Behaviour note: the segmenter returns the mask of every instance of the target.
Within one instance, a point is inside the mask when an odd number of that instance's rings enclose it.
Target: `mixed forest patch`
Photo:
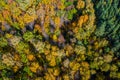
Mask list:
[[[119,80],[120,78],[120,0],[0,0],[0,80]]]

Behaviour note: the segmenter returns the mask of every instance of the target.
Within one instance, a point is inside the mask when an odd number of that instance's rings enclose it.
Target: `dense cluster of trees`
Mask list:
[[[113,80],[119,80],[120,78],[120,0],[0,0],[0,80]]]

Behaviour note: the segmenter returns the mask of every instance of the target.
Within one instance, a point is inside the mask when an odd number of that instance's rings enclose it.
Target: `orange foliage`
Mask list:
[[[20,56],[18,54],[14,54],[14,59],[15,61],[19,61],[20,60]]]
[[[9,17],[8,16],[10,15],[10,12],[6,10],[3,10],[3,16],[5,19]]]
[[[40,33],[42,32],[40,25],[36,24],[35,23],[34,29]]]
[[[81,15],[78,21],[78,26],[82,27],[83,24],[87,22],[89,17],[87,16],[89,15],[83,15],[82,17]]]
[[[33,61],[35,59],[34,55],[30,54],[28,54],[27,57],[29,61]]]

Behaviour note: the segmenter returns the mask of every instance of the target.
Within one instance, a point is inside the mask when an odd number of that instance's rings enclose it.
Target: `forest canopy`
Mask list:
[[[120,78],[120,0],[0,0],[0,80],[119,80]]]

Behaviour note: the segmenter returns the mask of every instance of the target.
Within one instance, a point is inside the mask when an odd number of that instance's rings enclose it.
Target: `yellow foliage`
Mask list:
[[[51,46],[52,51],[56,51],[57,50],[57,46]]]
[[[58,28],[60,25],[60,17],[55,17],[55,24]]]
[[[85,57],[87,56],[83,55],[79,55],[79,57],[75,60],[79,62],[85,60]]]
[[[48,68],[48,72],[49,74],[53,74],[54,76],[58,76],[60,72],[59,69],[60,68]]]
[[[55,75],[53,76],[58,76],[60,73],[59,69],[55,68],[57,69],[55,69],[53,74]]]
[[[70,65],[70,67],[73,71],[77,71],[79,69],[80,65],[80,64],[74,61],[75,62],[70,62],[69,67]]]
[[[37,56],[39,59],[42,58],[41,55],[38,54]]]
[[[0,14],[0,22],[4,22],[4,19],[1,13]]]
[[[39,68],[39,64],[37,62],[33,62],[30,67],[30,70],[35,73],[36,73],[37,69]]]
[[[78,0],[77,7],[79,9],[86,7],[85,6],[85,2],[82,0]]]
[[[20,15],[22,12],[18,6],[17,8],[17,3],[15,2],[11,2],[13,3],[9,3],[11,4],[9,5],[11,13],[14,18]]]
[[[64,2],[63,4],[62,1],[59,0],[57,3],[58,5],[58,9],[64,10],[65,8]]]
[[[8,38],[12,38],[14,36],[12,34],[6,33],[5,37]]]
[[[25,49],[24,51],[27,55],[28,53],[29,55],[30,51],[29,49]]]
[[[65,74],[67,75],[63,75],[63,79],[66,80],[70,80],[69,77],[69,75]]]
[[[45,77],[44,75],[45,80],[56,80],[56,79],[53,74],[51,74],[45,73]]]
[[[56,51],[54,52],[55,51],[51,52],[51,55],[55,57],[59,55]]]
[[[85,54],[86,52],[86,48],[83,46],[76,46],[74,50],[75,51],[77,55]]]
[[[20,56],[19,55],[15,53],[14,55],[14,59],[15,61],[19,61],[20,60]]]
[[[65,52],[66,56],[69,56],[69,52],[67,51]]]
[[[73,52],[74,53],[73,47],[71,45],[67,45],[66,48],[66,53],[65,51],[66,56],[70,56]]]
[[[26,13],[23,17],[25,17],[23,19],[25,23],[29,23],[33,21],[37,18],[36,15],[30,15]]]
[[[53,36],[53,40],[56,41],[57,41],[57,35],[54,34]]]
[[[42,0],[41,3],[44,4],[50,4],[50,1],[46,0]]]
[[[77,63],[73,66],[72,70],[77,71],[79,69],[80,65],[81,64]]]
[[[89,69],[89,63],[85,62],[82,62],[81,64],[84,68]]]
[[[100,49],[98,48],[103,47],[107,45],[108,43],[108,41],[104,39],[98,42],[97,40],[94,44],[95,49]]]
[[[81,27],[82,27],[82,25],[88,21],[88,15],[83,15],[82,17],[81,15],[78,21],[78,26]]]
[[[76,22],[73,22],[72,25],[72,27],[76,27]]]
[[[28,54],[27,57],[29,61],[33,61],[35,59],[34,55],[30,54]]]
[[[45,50],[44,54],[47,55],[50,53],[50,50]]]
[[[51,6],[50,9],[50,14],[48,15],[53,16],[55,15],[54,6],[53,5],[49,5]],[[54,0],[54,1],[55,1],[56,0]]]
[[[35,80],[45,80],[41,77],[36,77]]]
[[[79,31],[79,27],[75,27],[73,31],[73,32],[78,33]]]
[[[5,31],[5,26],[2,25],[1,28],[2,31]]]
[[[17,72],[19,68],[18,66],[14,66],[13,69],[14,72]]]
[[[48,73],[51,73],[49,74],[53,73],[53,69],[52,68],[48,68]]]
[[[51,56],[51,59],[49,63],[50,66],[55,66],[56,65],[56,61],[54,56]]]
[[[25,25],[24,21],[24,17],[20,16],[15,18],[17,19],[20,26],[20,28],[22,28],[23,29]]]
[[[36,24],[35,23],[34,29],[40,33],[42,32],[41,27],[40,25]]]
[[[99,42],[95,42],[94,45],[95,45],[95,49],[98,49],[99,48],[98,43]]]

